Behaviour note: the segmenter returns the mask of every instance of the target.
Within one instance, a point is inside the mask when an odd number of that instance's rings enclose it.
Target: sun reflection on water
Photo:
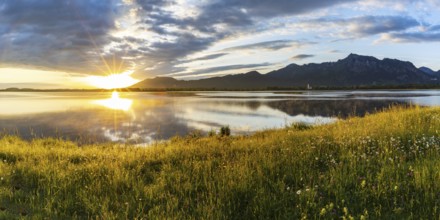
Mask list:
[[[105,107],[110,109],[117,110],[121,110],[126,111],[130,110],[131,106],[132,106],[133,100],[129,99],[121,98],[120,99],[119,94],[117,91],[113,91],[112,96],[111,98],[102,100],[96,100],[94,103]]]

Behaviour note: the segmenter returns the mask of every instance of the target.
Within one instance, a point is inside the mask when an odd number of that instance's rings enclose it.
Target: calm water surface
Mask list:
[[[211,130],[218,130],[221,126],[230,125],[233,134],[248,134],[258,130],[281,127],[297,122],[311,124],[331,123],[339,118],[355,115],[361,116],[379,111],[392,105],[407,106],[411,104],[426,106],[440,106],[440,90],[418,90],[414,91],[303,91],[281,92],[190,92],[150,93],[124,93],[60,92],[56,93],[42,92],[0,92],[0,130],[4,133],[17,134],[26,139],[30,139],[38,137],[61,137],[83,143],[87,143],[111,141],[137,143],[147,143],[158,140],[165,140],[176,135],[185,135],[196,130],[207,132]]]

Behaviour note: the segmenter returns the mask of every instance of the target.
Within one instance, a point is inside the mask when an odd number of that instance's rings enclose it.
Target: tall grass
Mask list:
[[[264,131],[251,136],[225,137],[216,136],[210,137],[173,138],[170,142],[144,148],[107,144],[78,147],[75,143],[54,139],[39,139],[28,143],[13,136],[6,136],[0,139],[0,219],[28,218],[47,219],[91,218],[96,219],[307,219],[323,218],[390,219],[414,218],[440,219],[440,108],[414,108],[408,109],[395,108],[386,112],[359,118],[352,118],[329,125],[307,128],[293,126],[285,129]]]

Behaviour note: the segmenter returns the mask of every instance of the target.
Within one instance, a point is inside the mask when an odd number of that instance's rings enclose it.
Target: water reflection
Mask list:
[[[121,94],[115,93],[111,94],[105,93],[26,93],[12,94],[0,93],[0,105],[7,107],[0,110],[0,129],[7,133],[18,134],[27,140],[38,137],[59,137],[76,141],[82,144],[109,141],[137,143],[146,143],[157,140],[167,139],[176,135],[185,135],[195,130],[207,132],[211,130],[218,130],[221,126],[230,125],[233,134],[247,134],[263,129],[282,127],[297,122],[312,124],[330,123],[339,118],[354,115],[361,116],[388,108],[391,105],[407,106],[411,103],[438,105],[440,93],[419,91],[412,96],[408,93],[397,93],[373,92],[372,93],[339,92],[326,92],[288,93],[281,97],[279,93],[260,92],[256,93],[202,93],[181,95],[162,93],[125,93]]]
[[[199,105],[195,105],[191,102],[187,103],[182,103],[180,108],[175,113],[176,117],[182,119],[191,127],[204,131],[208,131],[212,129],[218,130],[221,126],[228,125],[236,133],[246,133],[253,132],[257,130],[274,128],[287,126],[293,123],[320,124],[333,122],[336,118],[332,117],[322,117],[316,114],[316,117],[308,116],[307,112],[295,115],[289,115],[278,109],[270,107],[268,102],[258,102],[258,107],[254,106],[257,104],[244,101],[231,102],[223,101],[202,100]]]
[[[113,91],[112,93],[112,97],[108,99],[94,101],[94,103],[105,107],[111,109],[115,110],[119,110],[128,111],[132,105],[133,101],[129,99],[124,99],[119,97],[119,93],[117,91]]]
[[[408,107],[411,103],[400,100],[388,100],[354,99],[331,99],[329,100],[288,100],[267,102],[267,105],[274,109],[278,109],[290,115],[306,114],[312,116],[335,117],[345,118],[351,116],[364,116],[367,114],[375,113],[394,106]]]

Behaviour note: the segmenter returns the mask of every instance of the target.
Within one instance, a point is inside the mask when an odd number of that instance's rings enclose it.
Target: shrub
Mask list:
[[[210,130],[207,135],[209,136],[207,137],[212,137],[216,136],[216,132],[214,130]]]
[[[230,136],[231,132],[229,126],[222,126],[220,129],[220,136]]]
[[[311,126],[313,125],[311,125],[304,123],[293,123],[291,126],[292,129],[301,131],[303,130],[307,130],[313,127]]]

